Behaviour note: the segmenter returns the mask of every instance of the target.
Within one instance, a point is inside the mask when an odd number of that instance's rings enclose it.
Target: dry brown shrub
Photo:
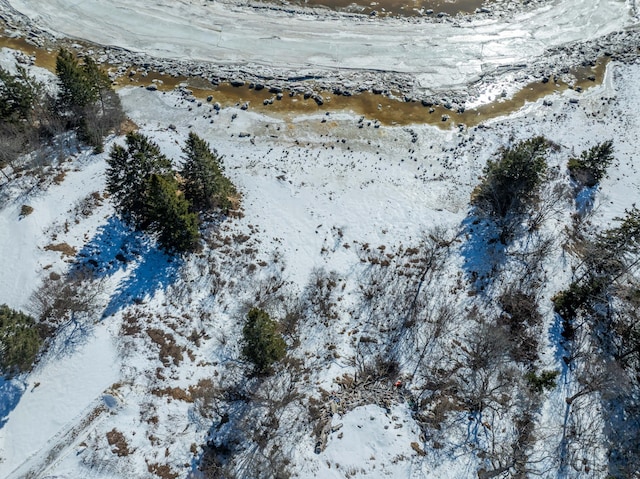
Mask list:
[[[119,133],[122,135],[126,135],[126,134],[138,131],[139,127],[135,122],[128,118],[127,118],[120,124]]]
[[[60,184],[64,181],[66,174],[66,172],[64,171],[60,171],[54,178],[53,180],[55,184]]]
[[[214,390],[214,384],[212,380],[208,378],[204,378],[199,381],[195,386],[189,386],[189,392],[190,396],[194,399],[201,399],[206,398],[211,395]]]
[[[170,466],[164,464],[162,465],[154,463],[149,463],[151,464],[147,464],[148,471],[153,474],[164,479],[175,479],[180,475],[173,471]]]
[[[171,388],[167,387],[168,388],[155,388],[151,390],[151,393],[156,396],[161,397],[167,396],[173,399],[177,400],[181,400],[189,403],[193,402],[193,398],[191,397],[190,393],[179,387],[175,387]]]
[[[25,217],[31,214],[34,210],[34,208],[28,205],[22,205],[21,208],[20,216],[23,217]]]
[[[128,449],[128,444],[125,437],[123,433],[114,428],[110,431],[106,433],[107,440],[111,448],[111,452],[121,457],[124,456],[128,456],[132,451]]]
[[[178,366],[183,359],[183,352],[185,348],[180,346],[176,343],[175,338],[170,334],[168,334],[157,328],[151,328],[146,330],[147,334],[153,342],[160,346],[159,357],[162,362],[165,366],[169,366],[172,361],[174,365]]]
[[[123,322],[121,326],[120,331],[121,335],[134,336],[140,333],[142,329],[138,320],[138,317],[128,312],[123,315]]]
[[[63,256],[68,256],[72,257],[77,254],[77,250],[73,247],[69,245],[65,242],[65,243],[54,244],[50,244],[44,247],[45,250],[50,251],[54,251],[62,253]]]
[[[411,442],[410,447],[420,456],[426,456],[426,453],[420,446],[417,442]]]

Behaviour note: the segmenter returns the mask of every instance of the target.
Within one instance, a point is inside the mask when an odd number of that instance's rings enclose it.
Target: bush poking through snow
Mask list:
[[[282,360],[286,354],[286,345],[281,335],[278,331],[278,323],[269,317],[265,311],[258,308],[252,308],[247,315],[243,331],[243,340],[242,355],[254,365],[256,373],[261,374],[270,374],[273,363]]]
[[[531,371],[525,374],[525,378],[527,381],[530,387],[534,392],[541,393],[545,390],[549,391],[554,389],[556,386],[556,379],[559,374],[559,371],[545,370],[538,375],[535,371]]]
[[[31,214],[34,210],[34,208],[28,205],[23,205],[21,206],[20,217],[25,217]]]
[[[483,214],[491,217],[504,218],[511,214],[520,214],[533,202],[537,188],[544,179],[547,167],[545,156],[549,143],[544,137],[539,136],[518,143],[513,147],[504,149],[498,160],[489,160],[484,170],[484,176],[481,183],[477,186],[472,194],[471,203]]]
[[[542,334],[542,316],[539,311],[536,299],[533,295],[516,289],[508,289],[499,298],[499,303],[503,310],[503,314],[498,319],[497,324],[504,328],[510,338],[511,346],[509,350],[514,361],[529,364],[535,362],[538,358],[539,338]]]
[[[39,351],[41,344],[41,339],[36,329],[34,320],[29,316],[17,311],[13,310],[6,305],[0,305],[0,368],[2,373],[10,375],[20,372],[24,372],[30,369]]]
[[[567,166],[571,177],[578,185],[588,187],[593,187],[599,183],[605,175],[607,169],[614,160],[613,153],[613,142],[608,140],[582,152],[579,158],[570,158]]]

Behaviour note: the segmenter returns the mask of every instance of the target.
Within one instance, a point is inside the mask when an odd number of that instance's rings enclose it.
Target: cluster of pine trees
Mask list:
[[[237,195],[235,187],[223,173],[223,168],[219,157],[210,147],[208,143],[192,132],[189,136],[183,149],[184,163],[180,171],[173,170],[171,161],[161,152],[159,146],[144,135],[136,132],[126,135],[126,146],[115,145],[110,153],[107,172],[107,189],[111,195],[118,213],[136,229],[147,231],[155,235],[160,246],[168,252],[192,252],[197,246],[199,238],[199,213],[219,211],[225,214],[229,212]]]
[[[26,371],[30,369],[39,351],[42,341],[33,318],[18,311],[13,310],[6,305],[0,305],[0,373],[11,375],[15,373]]]
[[[34,78],[22,67],[18,65],[16,74],[0,67],[0,167],[10,164],[21,155],[37,150],[65,131],[76,131],[79,140],[101,151],[104,137],[111,131],[118,129],[124,117],[119,98],[113,89],[108,76],[90,57],[85,57],[81,63],[70,51],[61,48],[56,59],[57,93],[51,93],[45,85]]]

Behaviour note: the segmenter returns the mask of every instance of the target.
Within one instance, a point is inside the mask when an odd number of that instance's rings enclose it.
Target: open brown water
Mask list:
[[[561,81],[535,82],[524,87],[509,99],[501,99],[474,109],[458,112],[446,109],[442,106],[425,107],[419,102],[405,102],[367,92],[349,96],[335,95],[329,92],[320,92],[325,102],[319,107],[312,98],[305,99],[299,94],[291,96],[285,91],[282,100],[277,100],[275,95],[266,89],[256,90],[248,86],[234,87],[229,84],[214,86],[204,78],[190,77],[177,77],[151,72],[146,77],[137,73],[130,77],[121,77],[118,87],[131,86],[147,86],[155,81],[160,91],[170,91],[181,85],[186,85],[198,99],[205,102],[208,95],[225,107],[248,103],[251,110],[257,111],[290,119],[298,115],[322,112],[348,111],[372,121],[376,120],[385,125],[431,124],[443,128],[449,128],[453,125],[462,124],[471,127],[490,119],[509,114],[518,110],[528,102],[536,101],[556,91],[561,91],[571,87],[585,89],[602,82],[608,58],[604,57],[597,61],[595,67],[580,67],[571,71],[578,80],[571,86]],[[0,35],[0,47],[7,47],[20,50],[30,55],[35,55],[37,65],[55,71],[56,51],[36,48],[22,39],[8,38]],[[273,100],[272,104],[264,105],[264,100]]]
[[[363,116],[369,120],[376,120],[385,125],[431,124],[443,128],[450,128],[452,124],[463,124],[470,127],[477,125],[487,120],[512,113],[523,107],[526,103],[538,100],[552,93],[570,88],[578,88],[587,89],[602,82],[608,61],[607,56],[597,61],[595,67],[581,67],[575,69],[571,72],[578,80],[571,85],[561,81],[534,82],[527,85],[510,98],[498,100],[475,109],[470,109],[460,113],[441,106],[425,107],[419,102],[405,102],[367,92],[351,96],[334,95],[328,92],[321,92],[325,104],[319,107],[312,98],[305,99],[299,94],[292,97],[286,92],[281,100],[277,100],[275,95],[265,89],[257,91],[246,86],[234,87],[229,84],[223,84],[213,87],[206,80],[197,78],[175,77],[153,73],[144,78],[136,74],[128,80],[123,80],[122,85],[128,84],[146,86],[154,80],[158,81],[159,91],[170,91],[181,85],[186,84],[196,97],[204,101],[209,95],[223,106],[232,106],[249,102],[249,109],[271,114],[290,116],[313,113],[320,111],[349,111]],[[273,100],[272,104],[264,105],[264,100]],[[442,121],[445,114],[448,118]]]
[[[0,48],[4,47],[20,51],[30,56],[35,56],[35,63],[37,66],[45,68],[51,71],[55,71],[56,57],[57,52],[54,52],[38,48],[30,44],[23,38],[12,38],[4,36],[3,32],[0,29]]]

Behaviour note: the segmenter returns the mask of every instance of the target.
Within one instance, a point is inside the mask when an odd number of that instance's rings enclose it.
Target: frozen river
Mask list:
[[[380,19],[364,17],[357,19],[339,15],[295,15],[280,11],[243,7],[233,3],[199,0],[75,0],[3,0],[47,30],[67,36],[145,53],[156,57],[201,60],[227,65],[255,64],[283,71],[304,73],[315,69],[330,70],[334,69],[396,72],[414,75],[418,86],[425,89],[460,88],[496,67],[522,63],[543,54],[545,49],[576,41],[586,41],[631,25],[634,21],[625,2],[618,0],[558,0],[535,10],[518,14],[508,20],[485,18],[438,23],[418,22],[393,18]]]

